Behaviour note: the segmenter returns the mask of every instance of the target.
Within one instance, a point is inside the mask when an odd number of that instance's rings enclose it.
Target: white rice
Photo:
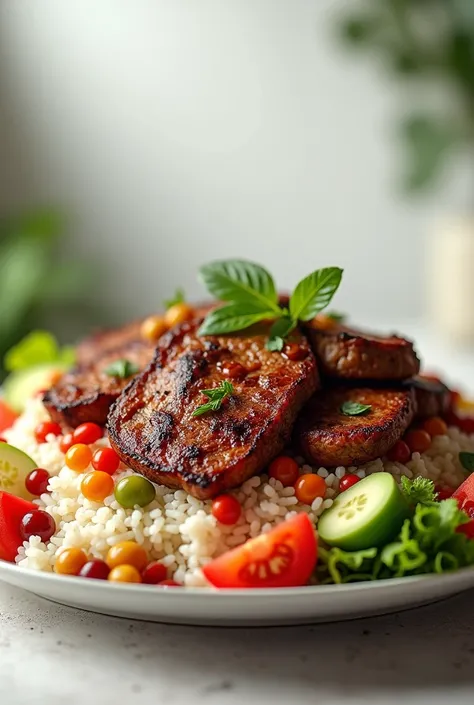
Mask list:
[[[33,433],[39,422],[48,419],[48,415],[39,399],[33,399],[28,404],[25,412],[5,435],[7,441],[28,453],[40,467],[46,468],[52,476],[49,484],[50,494],[44,494],[35,502],[54,517],[58,530],[49,543],[44,545],[38,537],[33,537],[20,548],[16,560],[19,565],[36,570],[52,571],[58,554],[66,547],[80,547],[91,557],[105,558],[109,547],[123,540],[133,540],[144,546],[152,560],[159,559],[164,563],[175,580],[188,586],[206,585],[200,568],[218,555],[273,527],[298,512],[306,512],[316,526],[320,514],[332,504],[339,491],[339,481],[348,472],[355,473],[361,478],[371,473],[383,471],[390,472],[399,482],[402,475],[409,477],[424,476],[443,486],[456,487],[465,479],[458,458],[459,451],[474,451],[474,435],[468,436],[451,427],[447,435],[434,438],[430,449],[424,454],[415,453],[406,465],[379,459],[360,467],[328,469],[312,467],[296,456],[302,474],[316,472],[326,483],[326,497],[315,499],[311,506],[299,504],[292,487],[284,488],[281,483],[264,475],[253,477],[233,492],[243,508],[241,517],[235,526],[220,525],[211,513],[211,501],[199,501],[182,490],[173,491],[161,485],[156,485],[156,499],[145,508],[123,509],[111,495],[102,503],[90,502],[81,494],[80,487],[84,474],[75,473],[65,466],[58,439],[51,435],[45,444],[37,444]],[[133,472],[122,465],[114,480]],[[108,440],[104,439],[95,445],[108,445]]]

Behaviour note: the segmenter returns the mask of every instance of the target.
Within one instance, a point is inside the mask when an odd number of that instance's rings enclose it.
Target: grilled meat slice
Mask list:
[[[418,376],[405,383],[407,387],[410,386],[414,389],[416,400],[416,417],[421,419],[436,416],[442,416],[449,410],[451,393],[448,387],[441,382],[426,378],[422,376]]]
[[[100,331],[85,339],[76,347],[77,367],[65,375],[44,397],[43,401],[53,419],[66,426],[74,427],[86,421],[92,421],[101,425],[105,424],[109,408],[132,378],[124,379],[109,376],[105,371],[114,361],[126,359],[135,364],[141,372],[152,359],[156,343],[141,339],[141,326],[144,319],[131,322],[122,327]],[[195,304],[193,316],[200,318],[217,304],[206,302]]]
[[[82,367],[92,364],[105,355],[117,351],[124,349],[128,345],[140,340],[140,329],[144,319],[140,319],[129,323],[121,327],[112,329],[101,330],[94,333],[79,343],[76,347],[76,354],[77,366]]]
[[[340,386],[326,389],[313,397],[302,413],[295,430],[294,438],[305,458],[312,464],[326,467],[360,465],[384,455],[401,437],[413,419],[415,407],[414,394],[413,390],[354,388]],[[341,406],[348,401],[371,405],[371,410],[362,415],[348,416],[342,413]]]
[[[175,328],[160,339],[153,362],[143,373],[136,378],[111,408],[107,425],[111,444],[125,463],[151,480],[174,488],[181,487],[198,498],[205,499],[237,486],[264,469],[268,462],[280,452],[288,441],[298,412],[318,387],[316,362],[307,340],[298,330],[293,337],[301,353],[289,359],[280,353],[268,351],[265,347],[270,325],[263,323],[242,335],[197,337],[198,320]],[[206,401],[201,390],[218,387],[223,379],[229,379],[234,387],[234,393],[224,401],[220,409],[200,416],[193,416],[193,411]]]
[[[330,377],[345,379],[400,381],[418,375],[420,362],[411,342],[398,336],[380,337],[336,324],[322,327],[318,325],[318,318],[308,325],[306,330],[320,367],[321,372]]]
[[[100,349],[98,347],[96,360],[87,364],[83,364],[63,375],[59,381],[49,390],[44,394],[43,401],[53,420],[67,427],[75,427],[84,422],[91,421],[101,425],[105,424],[109,408],[125,387],[130,382],[131,378],[124,379],[107,374],[105,370],[114,362],[121,359],[126,359],[138,367],[139,371],[143,370],[153,357],[155,345],[145,341],[138,337],[133,337],[120,346],[99,354]]]

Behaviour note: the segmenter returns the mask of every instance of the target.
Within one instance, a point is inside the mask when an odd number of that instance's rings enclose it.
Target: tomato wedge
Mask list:
[[[7,561],[14,562],[18,549],[22,543],[22,539],[20,535],[20,525],[23,517],[26,513],[39,509],[36,505],[31,502],[5,492],[0,492],[0,559]]]
[[[300,514],[280,524],[269,532],[249,540],[243,545],[231,550],[204,566],[203,572],[208,581],[214,586],[220,588],[269,588],[294,587],[306,585],[316,565],[317,555],[317,541],[314,527],[306,514]]]
[[[15,411],[8,406],[4,401],[0,399],[0,433],[7,429],[11,427],[18,416]]]
[[[474,514],[467,510],[474,507],[474,472],[467,477],[467,478],[455,491],[451,496],[458,501],[459,507],[468,513],[474,519]]]

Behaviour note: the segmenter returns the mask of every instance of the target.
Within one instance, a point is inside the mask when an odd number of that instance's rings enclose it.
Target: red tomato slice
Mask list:
[[[7,429],[11,427],[18,416],[4,401],[0,400],[0,433]]]
[[[471,519],[474,519],[474,472],[467,477],[467,478],[451,496],[458,501],[459,508],[466,512]]]
[[[317,542],[314,527],[306,514],[300,514],[282,523],[269,532],[249,540],[245,544],[227,552],[204,567],[203,572],[209,582],[217,588],[263,588],[294,587],[306,585],[316,565],[317,555]]]
[[[22,539],[19,531],[22,518],[26,513],[39,509],[36,505],[28,501],[5,492],[0,492],[0,559],[13,562],[17,553],[18,549],[22,543]]]

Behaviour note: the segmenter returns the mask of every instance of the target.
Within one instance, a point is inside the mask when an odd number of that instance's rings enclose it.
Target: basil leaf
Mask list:
[[[371,410],[371,405],[367,405],[361,404],[357,402],[348,401],[343,403],[340,410],[344,415],[351,416],[356,416],[365,414]]]
[[[275,317],[275,312],[267,309],[259,311],[259,307],[254,305],[237,303],[232,303],[212,311],[208,314],[200,327],[197,334],[201,336],[208,335],[216,335],[229,333],[245,329],[258,322],[265,319],[270,319]]]
[[[126,379],[135,374],[139,372],[139,367],[134,363],[129,360],[125,359],[119,359],[114,362],[104,370],[105,374],[110,376],[119,378]]]
[[[459,452],[459,460],[463,468],[469,472],[474,472],[474,453],[468,452]]]
[[[181,287],[175,290],[174,296],[169,299],[165,299],[163,303],[166,310],[177,304],[185,302],[185,292]]]
[[[266,349],[270,351],[278,351],[278,352],[282,350],[284,345],[284,340],[282,337],[278,336],[274,336],[269,338],[265,345]]]
[[[317,270],[299,282],[294,291],[290,299],[290,314],[293,319],[307,321],[313,318],[319,312],[328,306],[339,286],[342,278],[343,270],[337,267],[331,267]]]
[[[279,337],[284,338],[297,326],[297,322],[288,317],[283,317],[274,322],[270,330],[270,337]]]
[[[227,260],[214,262],[200,267],[200,277],[209,292],[217,298],[226,302],[250,304],[262,311],[271,310],[275,313],[279,313],[278,298],[273,277],[262,267],[254,263],[242,260]]]

